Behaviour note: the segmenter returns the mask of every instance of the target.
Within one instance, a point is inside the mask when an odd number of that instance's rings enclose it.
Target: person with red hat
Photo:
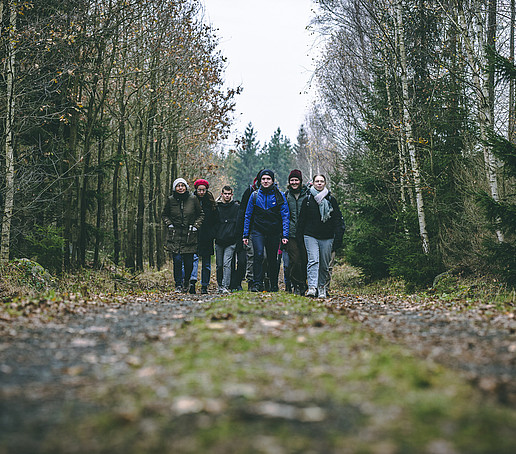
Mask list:
[[[309,188],[303,184],[302,173],[299,169],[294,169],[289,173],[287,189],[284,194],[288,204],[290,214],[289,241],[286,247],[286,254],[284,254],[285,280],[286,290],[289,291],[293,288],[294,292],[299,295],[304,295],[307,288],[306,280],[307,278],[307,254],[303,236],[298,233],[297,227],[302,204],[305,199],[309,196]]]
[[[197,280],[199,260],[201,263],[201,294],[207,294],[211,275],[211,258],[214,254],[214,242],[216,226],[218,218],[217,205],[213,195],[209,190],[209,182],[205,179],[197,179],[194,183],[195,190],[194,194],[198,199],[204,213],[204,220],[199,229],[197,253],[194,257],[194,265],[190,279],[190,284],[189,293],[193,294],[197,293],[195,288]]]

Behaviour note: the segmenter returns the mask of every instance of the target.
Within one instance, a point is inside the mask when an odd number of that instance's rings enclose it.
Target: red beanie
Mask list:
[[[291,178],[298,178],[302,183],[302,172],[299,170],[295,169],[290,172],[288,179],[290,181]]]
[[[207,180],[203,179],[197,179],[194,183],[194,187],[197,189],[199,185],[204,185],[206,188],[207,189],[209,188],[209,184]]]

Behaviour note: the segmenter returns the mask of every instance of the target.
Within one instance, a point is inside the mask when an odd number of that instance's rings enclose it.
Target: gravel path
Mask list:
[[[203,304],[213,297],[171,295],[167,297],[130,297],[119,303],[98,303],[91,307],[77,307],[75,313],[56,317],[53,321],[45,322],[42,317],[20,318],[0,323],[0,433],[9,434],[11,446],[17,446],[17,452],[39,452],[38,445],[48,428],[61,423],[66,419],[78,413],[95,411],[95,408],[84,408],[84,401],[77,407],[75,396],[107,377],[120,375],[137,364],[138,359],[131,355],[131,350],[150,341],[166,341],[173,329],[203,312]],[[25,439],[28,428],[32,432],[31,440]]]
[[[392,296],[382,298],[348,296],[335,298],[328,305],[329,309],[343,314],[392,341],[405,345],[420,357],[427,358],[463,372],[468,379],[486,393],[494,393],[501,402],[516,406],[516,319],[514,311],[505,313],[495,310],[494,306],[485,304],[472,308],[456,302],[445,303],[441,301],[402,299]]]
[[[44,315],[0,321],[0,433],[10,434],[10,446],[17,446],[17,453],[38,451],[37,446],[47,429],[78,413],[96,411],[92,404],[75,405],[75,398],[103,379],[122,374],[132,367],[139,366],[139,358],[131,354],[132,349],[149,342],[166,342],[181,325],[202,314],[213,296],[174,295],[130,297],[115,303],[111,300],[82,307],[71,314],[60,315],[49,321],[44,321]],[[409,347],[418,355],[460,370],[484,392],[494,394],[502,402],[510,406],[516,405],[516,320],[513,313],[500,313],[488,305],[468,310],[456,304],[447,305],[430,301],[402,300],[396,297],[375,298],[346,295],[337,295],[324,303],[330,311],[340,313],[391,340]],[[29,441],[25,435],[29,427],[32,435]]]

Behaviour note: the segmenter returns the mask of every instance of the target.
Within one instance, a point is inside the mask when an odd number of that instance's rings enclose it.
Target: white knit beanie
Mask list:
[[[177,190],[176,189],[177,184],[182,183],[186,185],[187,190],[189,190],[189,186],[185,179],[183,178],[177,178],[173,183],[173,191]]]

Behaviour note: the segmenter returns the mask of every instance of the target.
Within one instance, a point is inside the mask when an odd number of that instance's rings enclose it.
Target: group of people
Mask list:
[[[223,187],[216,201],[209,189],[209,182],[202,178],[194,182],[194,193],[190,192],[188,184],[184,178],[177,178],[173,183],[172,194],[167,200],[161,217],[168,229],[166,247],[173,262],[174,278],[177,291],[196,293],[198,266],[201,265],[201,293],[208,293],[211,273],[211,256],[216,255],[216,275],[219,292],[224,293],[242,289],[242,282],[246,277],[250,291],[259,292],[265,289],[274,292],[279,290],[278,281],[281,254],[284,265],[286,290],[301,295],[325,298],[329,287],[331,266],[335,251],[341,246],[344,229],[344,221],[337,202],[326,186],[326,176],[317,174],[310,185],[303,184],[302,173],[298,169],[290,171],[287,190],[283,193],[278,189],[272,169],[262,169],[243,194],[240,202],[234,200],[233,189],[227,185]]]

